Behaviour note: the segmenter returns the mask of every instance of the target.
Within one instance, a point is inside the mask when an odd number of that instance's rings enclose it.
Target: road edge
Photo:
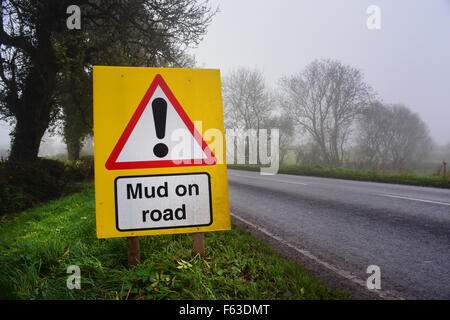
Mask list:
[[[347,271],[341,270],[318,258],[306,250],[296,247],[285,240],[275,235],[263,228],[231,212],[229,212],[233,223],[245,229],[252,235],[269,246],[277,251],[282,256],[298,264],[302,267],[309,273],[321,282],[333,288],[348,293],[354,300],[405,300],[398,293],[390,291],[380,290],[369,290],[366,286],[366,282],[353,275]]]

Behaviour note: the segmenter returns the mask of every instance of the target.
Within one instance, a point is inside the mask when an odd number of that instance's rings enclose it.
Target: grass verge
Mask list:
[[[445,178],[440,176],[424,175],[413,173],[393,173],[377,172],[369,170],[362,170],[339,168],[325,168],[317,166],[312,167],[293,165],[281,165],[278,172],[279,173],[301,175],[352,180],[365,181],[370,181],[388,183],[411,185],[432,187],[445,188],[450,188],[450,177]],[[235,165],[228,165],[228,168],[242,170],[259,171],[261,166],[257,165],[233,164]]]
[[[140,237],[142,263],[138,267],[127,270],[126,240],[122,238],[99,240],[95,234],[94,183],[90,183],[80,192],[14,215],[3,215],[0,224],[0,264],[2,268],[0,275],[0,298],[5,299],[348,299],[347,295],[330,289],[305,272],[299,265],[282,258],[274,251],[239,227],[233,226],[231,231],[206,233],[205,238],[207,251],[205,257],[193,254],[191,238],[188,234]],[[81,270],[81,290],[70,290],[66,288],[67,268],[71,265],[78,265]]]

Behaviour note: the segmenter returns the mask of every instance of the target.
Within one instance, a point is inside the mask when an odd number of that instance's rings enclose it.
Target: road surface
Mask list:
[[[299,257],[300,261],[310,261],[313,269],[321,269],[322,278],[333,278],[335,283],[347,282],[360,289],[380,298],[429,299],[450,299],[450,190],[433,188],[289,175],[261,176],[259,172],[228,170],[231,212],[235,221],[247,224],[275,243]],[[366,281],[370,274],[366,272],[369,265],[379,266],[381,273],[381,290],[367,290]]]

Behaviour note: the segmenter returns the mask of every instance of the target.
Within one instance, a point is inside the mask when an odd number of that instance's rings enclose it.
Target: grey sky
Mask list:
[[[220,6],[220,11],[214,19],[204,40],[197,49],[192,50],[201,66],[221,69],[222,75],[240,66],[258,67],[263,71],[269,83],[274,86],[281,76],[299,72],[315,58],[334,58],[362,70],[366,80],[386,103],[403,103],[421,116],[429,126],[432,136],[440,143],[450,142],[450,1],[444,0],[242,0],[216,1],[212,4]],[[378,5],[381,10],[381,30],[370,30],[365,26],[368,15],[366,11],[369,5]]]
[[[258,67],[263,71],[269,83],[274,87],[281,76],[299,72],[315,58],[331,58],[339,60],[362,70],[366,80],[379,94],[385,103],[403,103],[421,116],[429,126],[433,137],[442,144],[450,141],[450,1],[445,0],[264,0],[212,0],[213,7],[219,5],[220,11],[214,18],[207,35],[198,48],[192,50],[200,66],[221,69],[222,74],[241,66]],[[378,5],[381,10],[381,30],[369,30],[366,26],[367,15],[366,10],[369,5]],[[9,144],[9,127],[0,122],[0,146]]]

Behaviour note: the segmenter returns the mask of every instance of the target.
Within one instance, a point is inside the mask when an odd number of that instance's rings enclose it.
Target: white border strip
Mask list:
[[[379,194],[382,196],[388,197],[401,199],[408,200],[423,202],[428,203],[437,204],[441,205],[450,206],[450,203],[443,202],[437,201],[428,200],[424,199],[413,198],[402,196],[387,194]]]

